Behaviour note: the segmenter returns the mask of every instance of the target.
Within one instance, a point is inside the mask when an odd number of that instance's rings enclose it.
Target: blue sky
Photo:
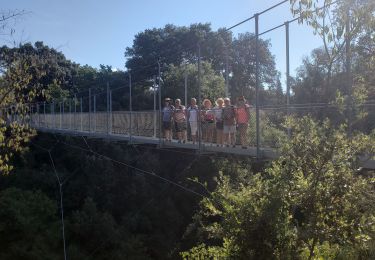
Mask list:
[[[124,55],[125,48],[132,45],[134,35],[148,28],[158,28],[170,23],[181,26],[187,26],[193,23],[202,22],[207,22],[211,23],[213,30],[223,27],[228,27],[257,13],[281,1],[279,0],[234,0],[230,1],[214,0],[192,0],[188,1],[170,0],[138,0],[134,1],[122,0],[2,0],[1,9],[6,10],[22,9],[30,13],[17,20],[15,25],[16,33],[12,38],[0,38],[0,45],[9,44],[9,40],[19,43],[40,41],[63,52],[70,59],[83,65],[87,64],[97,68],[101,64],[110,65],[114,68],[124,69],[125,60]],[[291,71],[293,75],[295,70],[301,63],[303,57],[310,54],[311,50],[322,45],[321,39],[313,35],[312,30],[306,26],[295,23],[290,26]],[[277,67],[285,79],[285,32],[284,27],[263,36],[264,39],[270,39],[272,46],[271,51],[275,55]],[[289,3],[285,3],[271,11],[260,16],[260,32],[264,31],[292,19]],[[254,32],[254,21],[250,21],[232,30],[235,35],[242,32]]]

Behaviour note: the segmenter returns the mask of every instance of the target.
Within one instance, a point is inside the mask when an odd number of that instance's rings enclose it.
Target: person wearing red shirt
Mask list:
[[[246,103],[246,99],[242,96],[237,99],[236,119],[238,128],[240,143],[243,149],[247,149],[247,131],[249,123],[250,117],[250,106]]]

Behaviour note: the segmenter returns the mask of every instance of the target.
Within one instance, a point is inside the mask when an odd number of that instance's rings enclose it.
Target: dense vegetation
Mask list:
[[[33,258],[38,259],[53,259],[62,257],[61,225],[58,213],[59,189],[54,171],[48,153],[40,147],[53,148],[51,153],[59,177],[63,183],[67,252],[69,259],[122,259],[126,258],[133,259],[177,257],[181,248],[186,249],[189,241],[183,242],[182,238],[201,197],[155,177],[95,155],[82,149],[88,149],[85,141],[80,138],[65,138],[61,136],[39,135],[33,140],[29,151],[18,158],[16,168],[12,174],[0,177],[0,202],[2,209],[0,216],[1,228],[1,242],[4,248],[0,254],[1,259]],[[136,167],[171,180],[200,194],[206,195],[206,191],[187,179],[199,175],[205,180],[212,183],[212,178],[220,166],[209,157],[198,158],[195,154],[178,154],[174,151],[163,150],[159,151],[152,147],[142,146],[130,146],[126,144],[113,144],[87,140],[90,148],[118,161],[127,163],[132,167]]]
[[[134,110],[151,109],[153,96],[152,85],[161,65],[162,96],[183,97],[184,77],[188,77],[189,97],[198,95],[197,46],[199,42],[202,54],[202,97],[213,99],[224,94],[226,62],[230,64],[229,87],[232,96],[244,95],[253,103],[255,63],[253,33],[234,35],[222,29],[213,32],[209,24],[194,24],[188,27],[168,26],[143,31],[136,35],[132,46],[125,49],[127,72],[114,70],[109,66],[102,65],[98,69],[68,61],[63,54],[39,42],[23,44],[14,48],[0,47],[0,103],[2,110],[0,121],[0,228],[1,259],[63,259],[63,230],[68,259],[323,259],[371,259],[375,257],[375,209],[373,205],[375,191],[373,173],[360,168],[360,157],[375,154],[375,114],[373,108],[375,93],[375,45],[375,2],[368,0],[345,0],[333,6],[332,12],[314,11],[316,1],[291,1],[293,13],[312,26],[323,39],[323,47],[315,49],[303,62],[296,77],[291,79],[293,93],[291,102],[295,104],[323,104],[323,109],[313,108],[307,118],[305,110],[295,110],[292,118],[285,118],[285,112],[279,106],[286,103],[268,40],[260,40],[261,105],[278,106],[266,115],[268,122],[261,121],[263,143],[278,142],[281,158],[269,163],[228,156],[199,155],[176,150],[158,149],[152,146],[130,144],[38,133],[22,122],[7,124],[6,113],[14,113],[26,118],[30,108],[28,102],[65,102],[76,94],[78,98],[87,95],[89,87],[96,95],[108,87],[113,90],[128,86],[129,71],[133,80]],[[129,97],[126,88],[113,95],[113,110],[128,109]],[[0,32],[7,33],[7,20],[23,13],[6,12],[0,20]],[[105,109],[105,104],[98,96],[98,109]],[[287,142],[286,128],[292,135]],[[254,122],[249,129],[254,134]]]

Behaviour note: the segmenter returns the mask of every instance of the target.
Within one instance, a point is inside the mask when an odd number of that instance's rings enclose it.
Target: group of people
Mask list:
[[[164,103],[164,107],[162,111],[162,125],[165,141],[172,142],[172,130],[174,126],[178,143],[187,143],[187,128],[190,127],[191,139],[194,145],[197,141],[198,129],[200,125],[202,141],[208,143],[216,143],[217,146],[236,146],[236,135],[238,130],[239,136],[239,142],[245,150],[247,147],[247,133],[250,117],[250,106],[243,96],[238,98],[235,106],[231,104],[230,98],[218,98],[215,102],[215,107],[212,106],[212,102],[208,99],[203,100],[201,108],[199,110],[196,98],[191,98],[190,106],[187,108],[181,104],[181,100],[176,98],[174,106],[170,98],[165,98]]]

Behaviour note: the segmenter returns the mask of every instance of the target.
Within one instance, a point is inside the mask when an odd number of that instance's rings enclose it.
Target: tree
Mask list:
[[[202,42],[213,34],[209,24],[193,24],[189,27],[178,27],[169,23],[163,28],[158,28],[148,29],[136,35],[132,47],[126,48],[125,57],[127,57],[126,67],[134,73],[135,78],[142,80],[151,78],[155,75],[157,75],[158,69],[157,62],[158,60],[164,65],[172,64],[177,65],[181,64],[185,60],[186,60],[192,63],[196,62],[197,54],[197,46],[198,42]]]
[[[27,73],[29,77],[29,82],[22,82],[29,88],[36,88],[44,91],[35,96],[37,101],[50,100],[54,98],[61,98],[61,96],[54,96],[49,93],[48,87],[53,86],[58,87],[66,91],[71,95],[75,90],[73,84],[73,77],[76,73],[78,65],[65,58],[64,54],[46,46],[41,42],[35,42],[34,46],[30,43],[23,44],[18,47],[11,48],[4,46],[0,48],[0,52],[2,59],[2,67],[7,66],[17,61],[17,57],[23,57],[26,59],[34,59],[28,65],[24,73]]]
[[[38,93],[39,91],[38,85],[32,88],[28,84],[30,83],[31,77],[27,72],[31,65],[39,60],[34,56],[26,57],[20,54],[14,53],[0,53],[0,68],[2,73],[0,91],[0,105],[2,109],[2,114],[0,120],[0,173],[9,173],[12,169],[11,160],[15,152],[19,152],[23,150],[25,144],[33,134],[33,132],[28,125],[26,116],[29,109],[27,103],[32,101]],[[18,117],[18,120],[9,124],[7,122],[9,116]]]
[[[243,95],[249,98],[252,102],[255,101],[255,75],[256,61],[255,57],[256,53],[255,42],[255,38],[254,34],[248,33],[243,34],[239,34],[239,36],[233,40],[233,43],[231,47],[230,60],[230,71],[232,75],[229,82],[231,95],[234,97]],[[261,89],[266,90],[268,89],[273,90],[277,89],[280,76],[276,70],[274,57],[270,51],[270,41],[259,40],[259,58],[260,70],[259,68],[260,75]],[[262,91],[260,103],[265,104],[266,91]]]
[[[216,74],[224,76],[225,72],[231,75],[229,84],[231,93],[233,97],[244,95],[253,99],[255,80],[255,38],[253,34],[240,34],[237,38],[233,38],[232,33],[222,28],[217,31],[212,31],[209,24],[194,24],[189,27],[179,27],[172,25],[167,25],[163,28],[147,30],[136,35],[132,47],[126,49],[125,55],[128,59],[126,66],[138,82],[143,82],[152,80],[153,76],[158,75],[158,60],[160,64],[163,78],[170,65],[177,67],[184,63],[197,64],[198,60],[198,43],[201,50],[201,57],[203,61],[210,63]],[[270,43],[267,41],[260,40],[260,75],[263,87],[267,91],[262,91],[260,100],[265,101],[268,92],[277,92],[280,76],[276,71],[274,58],[269,49]],[[147,88],[144,83],[137,86],[147,92]],[[226,72],[227,66],[227,61],[229,66],[229,71]],[[179,84],[183,84],[183,80]]]
[[[366,39],[373,32],[375,4],[372,0],[349,0],[333,2],[332,0],[325,0],[323,4],[323,8],[317,8],[319,0],[307,0],[301,1],[291,0],[292,8],[292,13],[301,17],[300,21],[311,25],[315,33],[321,37],[324,45],[320,52],[320,61],[325,61],[320,64],[325,74],[324,80],[321,85],[321,91],[324,96],[330,96],[331,80],[333,75],[340,76],[340,85],[338,89],[344,96],[350,96],[355,88],[363,85],[363,74],[364,70],[356,70],[362,63],[359,58],[365,49],[371,52],[372,47]],[[341,76],[342,71],[347,73]],[[364,44],[367,45],[364,49]]]
[[[299,1],[292,0],[292,13],[301,17],[300,21],[309,24],[322,39],[323,47],[313,51],[311,59],[305,59],[293,88],[295,93],[294,102],[299,103],[318,103],[335,104],[337,108],[315,113],[321,120],[327,116],[333,121],[344,122],[349,125],[349,132],[357,129],[369,133],[373,128],[373,114],[370,109],[365,106],[366,102],[373,99],[374,93],[374,83],[371,74],[371,61],[369,62],[373,48],[370,40],[373,34],[374,16],[375,5],[374,1],[362,0],[348,0],[335,2],[330,0],[323,1],[322,8],[318,8],[319,1],[315,0]]]
[[[58,233],[58,228],[56,215],[57,209],[53,201],[40,191],[25,191],[15,188],[8,188],[0,192],[0,239],[2,247],[0,254],[0,259],[54,259],[58,258],[57,250],[59,250],[59,242],[57,237],[54,235]]]
[[[168,97],[184,99],[184,88],[185,76],[187,77],[188,97],[188,102],[187,107],[190,103],[190,98],[194,97],[197,98],[198,96],[198,67],[194,64],[182,64],[179,66],[169,65],[168,70],[164,73],[163,86],[163,96]],[[223,97],[225,95],[224,86],[224,79],[221,75],[217,75],[213,69],[211,64],[207,62],[202,62],[201,77],[201,92],[203,98],[208,98],[213,101],[219,97]]]
[[[119,259],[129,258],[136,259],[141,259],[147,257],[147,255],[140,240],[137,236],[133,236],[129,237],[130,234],[125,234],[125,231],[118,226],[112,217],[108,212],[99,212],[94,202],[91,198],[87,198],[81,210],[73,213],[69,225],[69,232],[71,240],[71,246],[68,250],[69,254],[72,258],[87,259],[104,259],[102,258]]]
[[[30,103],[48,100],[55,98],[61,100],[68,97],[73,91],[72,76],[77,65],[65,59],[63,54],[46,46],[41,42],[36,42],[35,45],[27,43],[15,48],[11,48],[4,46],[0,48],[0,106],[2,110],[0,121],[0,173],[9,173],[12,168],[11,161],[16,152],[21,152],[25,149],[25,145],[35,133],[28,124],[29,120],[28,114],[31,109]],[[13,118],[13,122],[9,121]]]
[[[332,65],[338,60],[350,59],[351,51],[349,46],[359,38],[363,34],[367,27],[373,20],[373,12],[375,9],[375,5],[373,1],[369,0],[351,0],[339,1],[334,4],[332,0],[324,0],[322,8],[317,8],[320,0],[305,0],[301,1],[291,0],[291,9],[293,14],[301,17],[300,21],[305,22],[313,27],[315,33],[319,35],[323,41],[325,54],[328,61],[326,64],[327,68],[328,84],[332,71]],[[342,64],[342,67],[348,69],[349,64]],[[329,8],[332,4],[334,6],[333,11]]]
[[[247,172],[238,173],[236,178],[223,175],[218,179],[218,186],[209,198],[202,200],[201,209],[195,217],[194,225],[188,230],[195,230],[202,239],[197,246],[181,254],[187,259],[199,255],[232,259],[293,259],[297,258],[310,259],[314,257],[331,258],[343,257],[351,259],[374,255],[373,242],[375,212],[372,203],[374,199],[372,179],[361,175],[357,170],[359,166],[359,157],[364,154],[374,154],[375,136],[367,136],[360,133],[349,138],[343,126],[334,129],[327,120],[321,125],[307,117],[299,119],[290,119],[286,125],[292,129],[292,139],[281,148],[281,155],[265,172],[254,174]]]

